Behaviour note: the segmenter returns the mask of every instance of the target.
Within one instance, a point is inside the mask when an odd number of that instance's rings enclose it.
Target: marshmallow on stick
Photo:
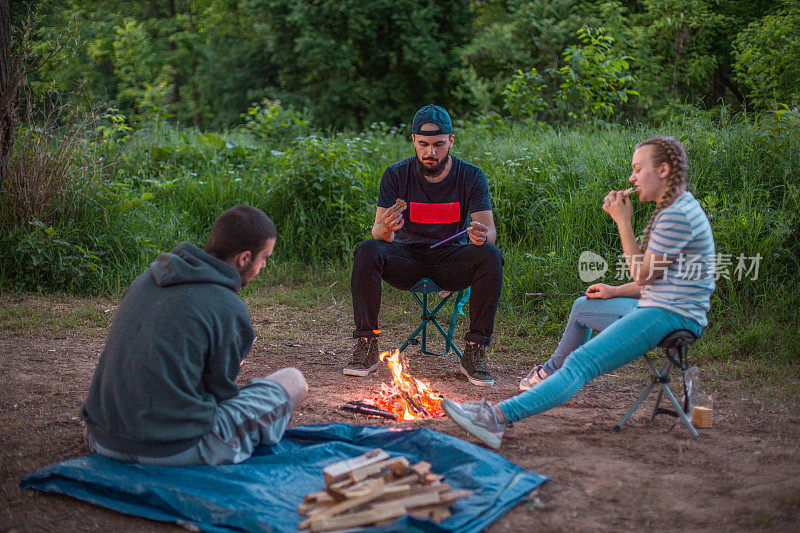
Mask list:
[[[400,210],[403,211],[406,207],[407,206],[406,202],[401,199],[397,199],[395,204],[396,206],[400,206]]]

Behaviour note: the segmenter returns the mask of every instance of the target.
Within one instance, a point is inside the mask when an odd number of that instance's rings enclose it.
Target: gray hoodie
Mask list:
[[[254,332],[248,309],[236,293],[241,285],[240,275],[233,267],[184,241],[170,253],[160,255],[145,273],[137,277],[125,293],[115,314],[104,349],[97,367],[81,414],[98,443],[114,451],[152,457],[172,455],[190,448],[211,429],[216,403],[237,395],[238,389],[235,380],[254,339]]]

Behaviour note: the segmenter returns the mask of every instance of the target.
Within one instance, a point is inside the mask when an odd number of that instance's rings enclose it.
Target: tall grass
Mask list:
[[[732,257],[728,278],[719,278],[712,311],[719,334],[755,328],[763,336],[791,330],[797,339],[795,310],[800,302],[800,118],[797,113],[781,112],[758,117],[703,113],[688,115],[657,131],[641,125],[602,131],[557,130],[519,126],[498,133],[467,124],[458,130],[453,153],[483,168],[489,180],[500,245],[506,259],[502,311],[515,317],[538,315],[538,322],[527,327],[552,329],[564,319],[573,295],[587,286],[578,277],[577,261],[581,251],[590,250],[606,258],[610,269],[601,280],[614,283],[620,246],[613,221],[598,207],[609,188],[626,188],[633,145],[657,133],[676,136],[686,144],[690,158],[690,188],[709,214],[718,252]],[[67,290],[79,293],[118,293],[159,254],[185,239],[201,246],[216,215],[233,204],[248,203],[264,209],[278,224],[279,240],[274,257],[279,266],[269,278],[305,279],[317,271],[348,271],[353,247],[370,234],[380,176],[386,166],[413,153],[408,136],[379,124],[364,132],[322,136],[309,131],[295,139],[244,130],[207,134],[154,123],[134,133],[120,127],[119,118],[112,117],[117,127],[93,144],[111,162],[84,174],[64,175],[70,210],[52,204],[43,212],[12,220],[11,205],[4,201],[0,213],[6,221],[0,241],[0,286],[43,291]],[[757,279],[738,279],[734,270],[737,256],[761,256]],[[633,221],[639,233],[653,207],[636,204]],[[773,326],[752,326],[752,317],[762,317]],[[17,138],[34,135],[36,126],[28,125]],[[789,341],[788,353],[798,353],[797,341]],[[529,292],[546,293],[544,300],[527,297]]]

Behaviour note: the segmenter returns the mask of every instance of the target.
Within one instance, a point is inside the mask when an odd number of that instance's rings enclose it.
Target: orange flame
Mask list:
[[[392,352],[384,352],[380,354],[380,361],[386,361],[392,372],[393,379],[389,385],[383,384],[380,396],[374,401],[377,406],[398,415],[404,420],[412,420],[442,416],[443,412],[440,405],[442,398],[430,388],[430,384],[411,375],[406,371],[407,367],[400,359],[400,354],[397,349]]]

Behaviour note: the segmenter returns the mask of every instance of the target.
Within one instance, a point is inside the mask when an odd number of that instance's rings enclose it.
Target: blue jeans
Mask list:
[[[657,346],[666,335],[676,330],[687,329],[699,337],[703,328],[694,320],[662,308],[652,307],[641,308],[637,307],[571,353],[565,360],[560,370],[527,391],[498,404],[507,421],[514,422],[560,405],[577,393],[583,385],[597,377],[635,360]]]
[[[552,374],[561,367],[568,356],[576,349],[587,342],[590,338],[593,331],[602,331],[637,307],[638,299],[632,298],[614,298],[606,299],[579,297],[574,302],[561,339],[556,349],[549,359],[543,366],[546,374]]]

